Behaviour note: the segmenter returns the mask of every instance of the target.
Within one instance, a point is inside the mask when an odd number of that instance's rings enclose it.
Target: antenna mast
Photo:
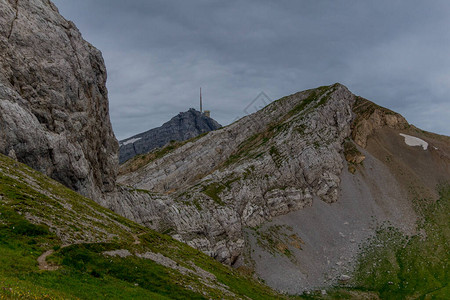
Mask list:
[[[200,112],[203,112],[202,105],[202,97],[201,86],[200,88]]]

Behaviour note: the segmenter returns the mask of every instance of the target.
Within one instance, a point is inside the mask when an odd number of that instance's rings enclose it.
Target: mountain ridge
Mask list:
[[[259,167],[264,169],[266,164],[270,170],[253,171],[249,165],[239,168],[238,175],[226,170],[229,165],[235,163],[236,157],[235,149],[241,144],[241,156],[246,157],[249,151],[245,147],[246,139],[251,141],[246,143],[253,146],[257,142],[265,146],[271,135],[282,134],[282,126],[276,122],[281,118],[286,117],[286,121],[302,122],[305,120],[294,120],[306,115],[313,119],[315,126],[323,126],[324,131],[314,135],[309,139],[304,164],[321,164],[319,160],[311,161],[310,156],[318,150],[314,144],[322,140],[321,134],[331,137],[336,134],[341,141],[336,142],[332,148],[340,149],[344,137],[350,135],[351,101],[341,101],[340,96],[353,98],[352,94],[342,85],[336,85],[305,91],[280,99],[264,109],[225,128],[208,134],[192,143],[187,144],[143,168],[129,175],[122,175],[118,181],[127,184],[128,179],[135,188],[146,189],[165,194],[168,191],[171,198],[172,189],[181,188],[180,192],[174,194],[176,206],[183,205],[178,210],[181,215],[177,217],[170,213],[175,220],[164,220],[163,224],[175,222],[177,228],[186,232],[186,236],[191,236],[190,230],[198,232],[197,226],[206,226],[213,236],[205,239],[199,237],[193,240],[192,245],[209,252],[220,259],[231,263],[241,254],[244,243],[241,228],[241,217],[248,226],[255,226],[272,215],[281,214],[293,209],[302,207],[311,201],[314,190],[331,202],[335,201],[336,177],[327,172],[323,175],[325,180],[316,181],[316,176],[323,176],[313,169],[307,176],[292,176],[292,172],[304,172],[300,170],[286,171],[284,177],[280,181],[280,172],[273,173],[279,168],[278,155],[274,145],[269,146],[262,158],[265,162],[256,162]],[[310,183],[315,189],[302,191],[295,189],[288,193],[282,190],[277,194],[265,194],[271,189],[276,189],[277,182],[285,180],[287,184],[297,180]],[[251,203],[242,202],[243,207],[236,207],[232,204],[225,206],[220,194],[225,190],[232,188],[236,191],[233,197],[244,199],[248,196],[261,203],[253,207]],[[343,168],[337,149],[335,154],[322,153],[327,157],[323,162],[328,161],[324,168]],[[192,220],[196,214],[195,206],[189,206],[190,198],[197,199],[198,203],[204,204],[200,220]],[[256,186],[255,197],[245,186],[250,179],[262,173]],[[224,234],[230,236],[225,245],[218,241],[214,242],[214,235]],[[329,122],[338,123],[346,129],[337,131],[326,128]],[[337,119],[325,117],[321,113],[332,114],[336,113],[330,107],[338,107],[342,113],[335,114]],[[173,165],[169,174],[158,177],[159,172],[167,169],[165,163]],[[193,182],[186,183],[189,179],[195,180],[204,176],[204,185]],[[189,224],[177,224],[177,219],[190,219]],[[149,180],[164,180],[157,185],[145,183]],[[136,184],[135,178],[143,178],[143,184]],[[276,200],[269,207],[265,203],[270,199]],[[224,171],[220,170],[221,164],[226,162]],[[199,157],[205,169],[199,167]],[[252,131],[244,131],[242,127],[251,128]],[[127,215],[134,214],[129,207]],[[273,174],[271,179],[263,174]],[[254,211],[264,207],[264,212]],[[211,180],[220,184],[209,184]],[[214,179],[219,173],[222,178]],[[330,106],[324,105],[330,99]],[[189,185],[195,185],[191,192]],[[164,219],[164,216],[150,218]],[[284,127],[292,132],[289,125]],[[312,117],[306,112],[314,112]],[[140,217],[144,217],[143,212],[139,212]],[[257,158],[259,153],[251,154]],[[151,201],[146,201],[146,205],[150,205]],[[160,214],[162,209],[155,209]],[[327,120],[320,123],[318,119]],[[292,134],[300,134],[297,130]],[[216,136],[224,136],[223,140]],[[184,161],[177,165],[176,161]],[[293,138],[294,143],[299,141]],[[334,166],[331,161],[337,162]],[[212,143],[214,147],[207,146]],[[152,166],[158,166],[154,170]],[[231,156],[232,160],[227,162]]]
[[[390,222],[407,234],[415,234],[416,223],[419,217],[412,204],[415,197],[437,199],[436,184],[447,181],[450,175],[448,138],[426,133],[413,127],[400,115],[353,94],[340,83],[298,93],[282,98],[258,112],[219,130],[174,148],[130,173],[122,173],[118,179],[125,190],[149,190],[151,194],[140,192],[131,197],[122,194],[122,208],[116,207],[118,212],[125,211],[127,217],[169,234],[227,264],[251,267],[273,287],[293,293],[337,283],[339,278],[351,274],[358,251],[355,247],[375,233],[378,223]],[[341,223],[351,224],[337,232],[326,232],[330,239],[300,247],[304,256],[317,264],[301,267],[305,271],[299,273],[298,266],[283,254],[270,263],[272,267],[270,273],[265,273],[264,266],[279,251],[271,247],[261,247],[263,235],[268,240],[291,235],[295,240],[286,239],[277,245],[295,257],[301,254],[291,244],[310,239],[309,233],[299,229],[285,216],[299,214],[304,210],[317,209],[319,202],[340,206],[350,205],[344,215],[359,206],[363,220],[358,217],[352,223],[349,218]],[[356,237],[343,239],[343,251],[349,258],[344,261],[338,257],[329,257],[337,267],[325,264],[328,251],[323,248],[323,256],[309,256],[322,244],[333,249],[337,246],[328,243],[341,234]],[[425,151],[407,145],[399,132],[426,140],[431,146]],[[302,283],[293,285],[281,274],[288,268]],[[309,223],[325,228],[332,218],[324,219],[319,216]],[[248,254],[256,250],[259,254],[266,253],[263,260]],[[283,219],[276,227],[265,225]],[[414,156],[420,157],[423,163],[415,162]],[[305,279],[313,273],[314,280]],[[387,186],[385,180],[394,183]],[[363,221],[373,219],[375,223]]]
[[[121,164],[137,155],[148,153],[156,148],[162,147],[172,141],[181,142],[195,137],[201,134],[221,128],[222,126],[213,119],[203,113],[192,108],[187,111],[180,113],[169,121],[158,127],[119,141],[119,162]]]

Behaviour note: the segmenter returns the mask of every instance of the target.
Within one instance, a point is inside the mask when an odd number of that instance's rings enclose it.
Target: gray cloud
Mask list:
[[[340,82],[348,86],[353,92],[403,114],[410,122],[423,129],[450,135],[450,31],[450,1],[391,0],[367,1],[356,0],[300,1],[212,1],[80,0],[54,0],[63,15],[76,23],[86,39],[102,51],[107,65],[111,116],[116,135],[121,139],[161,124],[177,113],[198,105],[198,88],[202,85],[206,107],[220,123],[227,124],[244,114],[244,109],[262,90],[274,99],[308,88]]]

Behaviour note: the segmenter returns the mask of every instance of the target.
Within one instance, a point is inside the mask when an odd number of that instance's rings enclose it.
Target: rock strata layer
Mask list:
[[[54,4],[47,0],[0,0],[0,152],[15,158],[85,195],[96,199],[102,192],[114,190],[117,168],[117,155],[118,145],[112,130],[109,117],[108,98],[106,86],[106,72],[101,53],[82,38],[80,33],[73,23],[64,19],[59,13]]]

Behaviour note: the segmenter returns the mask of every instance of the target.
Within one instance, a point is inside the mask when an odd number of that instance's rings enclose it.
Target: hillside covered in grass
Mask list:
[[[363,250],[355,276],[356,280],[355,284],[359,289],[377,292],[382,299],[450,299],[450,289],[448,285],[450,281],[450,186],[446,184],[439,187],[440,198],[436,202],[425,199],[416,199],[416,209],[421,216],[418,226],[418,234],[411,236],[406,236],[394,227],[387,225],[380,228],[376,236],[369,240]]]
[[[0,297],[16,299],[116,299],[124,298],[143,299],[240,299],[273,299],[282,297],[252,278],[243,276],[196,250],[174,240],[168,236],[160,234],[125,219],[101,207],[91,200],[83,197],[54,181],[22,164],[0,155]]]
[[[450,290],[448,285],[450,281],[450,224],[448,216],[450,215],[450,184],[443,184],[437,187],[439,194],[439,199],[435,200],[416,198],[415,208],[420,215],[417,234],[411,235],[406,235],[397,228],[391,224],[384,224],[379,227],[375,235],[362,246],[355,270],[349,280],[341,281],[339,285],[327,290],[325,296],[319,291],[305,293],[303,296],[307,299],[450,299]]]

